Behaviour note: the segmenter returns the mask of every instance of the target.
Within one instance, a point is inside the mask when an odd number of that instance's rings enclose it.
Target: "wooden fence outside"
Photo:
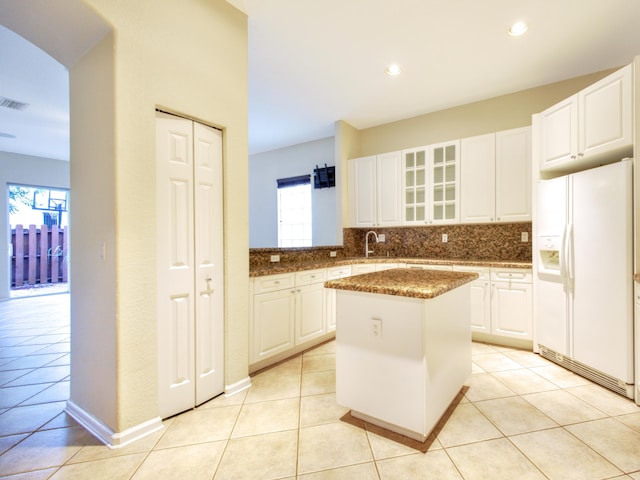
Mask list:
[[[25,229],[22,225],[17,225],[11,232],[12,251],[11,264],[11,288],[20,287],[27,285],[65,283],[68,277],[68,232],[66,227],[51,226],[43,225],[38,229],[34,224]]]

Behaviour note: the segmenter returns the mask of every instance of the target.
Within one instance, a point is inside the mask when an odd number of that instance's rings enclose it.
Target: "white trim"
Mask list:
[[[111,449],[115,449],[120,448],[133,442],[164,427],[161,419],[157,417],[137,425],[122,432],[115,432],[99,420],[74,403],[68,399],[65,412],[99,440]]]
[[[225,386],[225,397],[230,397],[239,393],[251,387],[252,386],[251,382],[251,378],[248,376],[243,379],[233,384]]]

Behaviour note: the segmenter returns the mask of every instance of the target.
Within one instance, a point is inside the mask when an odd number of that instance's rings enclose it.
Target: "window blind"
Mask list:
[[[310,184],[311,183],[310,179],[310,175],[302,175],[298,176],[278,179],[277,180],[277,188],[283,188],[292,187],[300,185]]]

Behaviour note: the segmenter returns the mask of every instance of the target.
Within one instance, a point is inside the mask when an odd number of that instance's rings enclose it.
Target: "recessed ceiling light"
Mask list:
[[[386,73],[391,76],[396,76],[400,74],[401,72],[401,68],[396,64],[391,64],[386,67]]]
[[[526,23],[522,22],[516,22],[510,27],[508,31],[509,35],[514,36],[519,36],[523,34],[527,31],[528,27]]]

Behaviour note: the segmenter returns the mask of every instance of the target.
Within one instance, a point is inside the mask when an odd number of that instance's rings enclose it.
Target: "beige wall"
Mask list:
[[[70,232],[71,350],[71,401],[114,430],[118,427],[117,415],[118,345],[116,317],[118,317],[116,284],[116,210],[114,186],[115,180],[115,118],[114,37],[110,34],[70,69],[71,192],[70,197]],[[103,262],[99,254],[104,241],[106,255]],[[149,345],[143,344],[141,351],[149,350]]]
[[[157,415],[156,286],[155,234],[156,225],[155,182],[155,107],[159,106],[224,129],[224,151],[226,298],[225,384],[232,384],[248,377],[248,288],[247,17],[222,0],[184,0],[180,2],[88,0],[84,1],[113,26],[113,33],[70,70],[72,135],[71,178],[74,222],[96,227],[85,233],[72,233],[72,385],[71,400],[118,433],[150,420]],[[105,262],[100,259],[99,246],[103,240],[108,248]],[[76,188],[83,190],[75,199]]]
[[[335,149],[336,171],[336,184],[338,199],[336,218],[337,225],[347,225],[349,221],[349,197],[348,182],[348,159],[358,157],[360,152],[359,135],[359,131],[344,121],[337,121],[335,125]],[[343,244],[343,234],[338,227],[338,244]]]
[[[365,129],[359,131],[359,150],[356,156],[365,156],[416,147],[508,129],[531,125],[531,115],[541,111],[609,74],[613,69],[507,95],[497,97],[391,123]]]

